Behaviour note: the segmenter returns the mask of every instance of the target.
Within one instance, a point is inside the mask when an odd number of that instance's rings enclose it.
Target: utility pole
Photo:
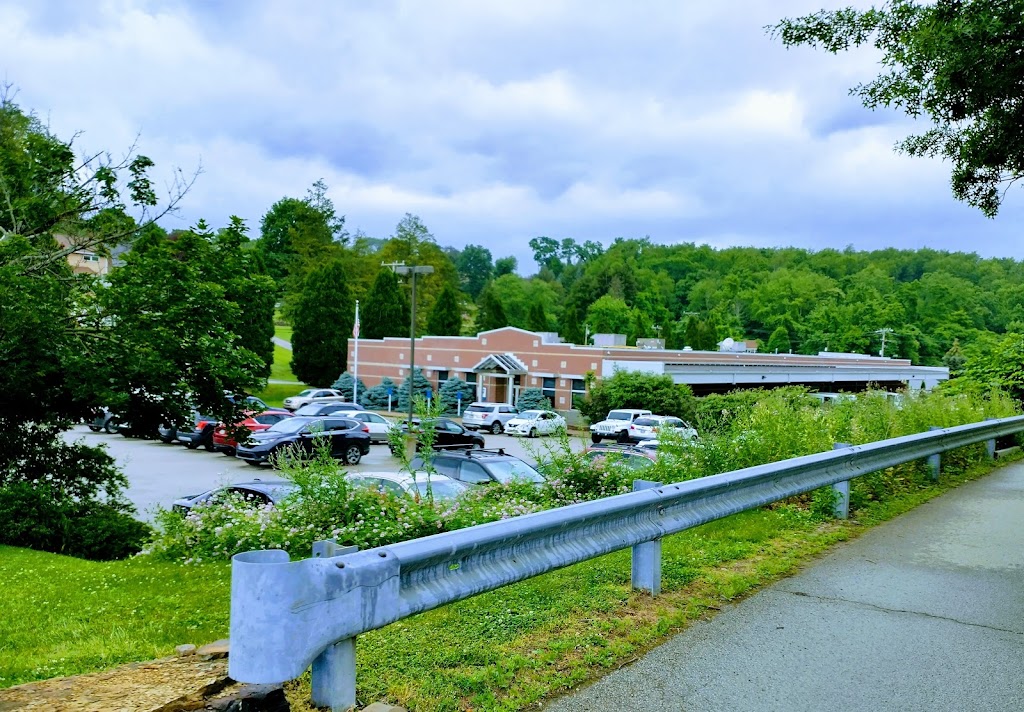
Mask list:
[[[884,353],[886,342],[887,333],[888,334],[894,333],[894,329],[886,327],[887,328],[882,328],[873,332],[881,335],[881,346],[879,354],[880,357],[884,357]]]
[[[434,272],[434,267],[430,265],[407,265],[402,261],[401,263],[382,263],[382,266],[390,267],[396,274],[405,275],[411,274],[411,309],[410,332],[410,359],[408,419],[408,426],[411,433],[413,425],[413,393],[415,366],[415,335],[416,313],[416,274],[430,274]]]

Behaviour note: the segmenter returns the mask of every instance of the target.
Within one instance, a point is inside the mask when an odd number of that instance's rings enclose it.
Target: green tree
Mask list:
[[[515,257],[508,257],[500,258],[494,262],[494,278],[497,279],[504,275],[516,273],[517,265],[517,261]]]
[[[637,339],[643,339],[647,338],[650,330],[650,325],[643,311],[639,309],[633,309],[631,316],[631,324],[629,332],[628,341],[629,345],[637,346]]]
[[[591,333],[607,333],[626,334],[630,325],[631,310],[624,300],[608,295],[604,295],[593,303],[587,310],[586,322],[590,325]]]
[[[457,336],[461,333],[462,321],[461,294],[450,283],[445,285],[429,315],[427,323],[427,333],[440,336]]]
[[[949,369],[951,377],[959,376],[962,372],[966,364],[967,360],[962,348],[958,339],[954,339],[954,342],[943,358],[944,365]]]
[[[461,393],[461,406],[463,409],[475,400],[476,389],[475,385],[466,382],[456,376],[445,381],[441,386],[439,390],[439,399],[445,413],[456,413],[459,407],[460,395]]]
[[[792,349],[788,331],[785,326],[780,325],[771,335],[767,343],[765,350],[769,353],[789,353]]]
[[[689,387],[684,384],[675,384],[670,376],[638,372],[616,371],[612,377],[599,381],[591,387],[586,397],[577,400],[577,406],[583,415],[594,422],[604,419],[609,410],[621,408],[637,408],[648,409],[658,414],[675,416],[692,422],[696,401]]]
[[[898,107],[914,118],[929,117],[932,127],[921,134],[909,136],[897,145],[900,150],[912,156],[927,157],[941,156],[952,163],[952,186],[954,197],[978,208],[989,218],[997,214],[1007,185],[1024,175],[1024,106],[1021,101],[1020,82],[1024,72],[1024,0],[943,0],[930,4],[907,0],[892,0],[880,8],[822,11],[796,19],[786,19],[769,29],[787,46],[808,45],[836,53],[871,42],[878,51],[884,71],[876,78],[851,90],[867,108]]]
[[[338,377],[330,387],[340,391],[347,401],[354,401],[354,395],[353,391],[356,385],[356,380],[352,374],[346,371]],[[358,393],[360,398],[365,393],[367,389],[365,384],[360,378],[358,381]]]
[[[360,394],[360,402],[364,407],[374,409],[384,409],[388,407],[389,403],[388,391],[390,390],[392,394],[390,398],[390,402],[393,407],[396,403],[397,393],[398,388],[392,379],[384,377],[381,383],[368,389]]]
[[[403,380],[401,385],[397,390],[397,396],[398,408],[400,411],[407,412],[409,407],[410,391],[410,382],[414,397],[419,396],[425,399],[429,391],[433,396],[433,389],[431,383],[423,374],[421,369],[417,366],[413,374],[407,375]]]
[[[480,297],[476,319],[476,328],[478,332],[502,328],[508,325],[508,321],[492,281],[483,290]]]
[[[520,411],[531,410],[552,410],[550,399],[543,394],[543,390],[538,388],[527,388],[522,390],[516,406]]]
[[[492,277],[494,269],[492,256],[490,251],[484,247],[477,245],[468,245],[460,252],[457,263],[457,267],[461,282],[466,293],[471,299],[476,300],[485,285]]]
[[[687,320],[684,338],[685,345],[695,350],[699,350],[701,341],[699,325],[699,321],[695,315],[691,315]]]
[[[335,260],[316,268],[308,275],[298,296],[292,323],[292,371],[301,382],[316,386],[324,386],[332,382],[338,372],[347,370],[348,340],[354,325],[354,303],[349,290],[344,266],[341,261]]]
[[[333,204],[326,195],[326,186],[322,180],[315,182],[304,199],[285,197],[273,204],[261,220],[261,237],[255,247],[261,254],[270,274],[282,290],[290,288],[293,292],[300,286],[305,274],[314,265],[324,259],[324,255],[338,256],[337,248],[347,242],[347,235],[344,230],[344,216],[337,216]]]
[[[533,301],[530,305],[529,311],[527,315],[526,329],[537,332],[544,332],[549,331],[549,322],[544,310],[544,308],[540,301]]]
[[[410,319],[409,302],[399,284],[397,276],[389,268],[381,268],[367,297],[361,305],[361,338],[379,339],[389,336],[395,337],[408,336]]]

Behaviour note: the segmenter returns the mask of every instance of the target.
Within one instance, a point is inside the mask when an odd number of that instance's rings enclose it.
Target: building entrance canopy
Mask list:
[[[477,365],[472,368],[472,371],[476,373],[487,373],[511,375],[524,375],[528,373],[528,366],[510,352],[503,354],[490,354],[481,360]]]

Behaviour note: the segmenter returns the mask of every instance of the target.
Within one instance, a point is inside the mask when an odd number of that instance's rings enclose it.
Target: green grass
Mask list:
[[[36,680],[108,668],[126,662],[150,659],[170,654],[176,645],[187,643],[202,644],[227,637],[230,566],[225,564],[191,566],[154,562],[139,558],[116,562],[93,562],[23,549],[0,547],[0,666],[0,687]]]
[[[275,344],[274,349],[274,359],[269,378],[272,380],[293,381],[299,383],[298,379],[294,375],[291,370],[290,364],[291,358],[291,351]]]
[[[295,395],[306,387],[302,384],[268,384],[266,388],[261,392],[254,394],[272,407],[282,407],[284,398]]]
[[[747,512],[666,538],[663,544],[663,594],[656,599],[630,591],[629,551],[621,551],[408,619],[359,637],[358,668],[359,702],[387,699],[415,710],[492,710],[521,709],[636,658],[694,620],[714,614],[719,607],[789,573],[836,542],[852,537],[990,469],[981,465],[966,475],[944,475],[942,482],[863,509],[857,521],[820,523],[786,506]],[[209,642],[227,635],[230,568],[225,564],[190,566],[137,560],[97,563],[0,546],[0,674],[0,687],[53,676],[100,670],[122,662],[170,655],[175,644]],[[288,686],[294,710],[308,709],[308,677]]]
[[[286,341],[291,342],[292,331],[292,327],[283,325],[275,324],[275,337]]]

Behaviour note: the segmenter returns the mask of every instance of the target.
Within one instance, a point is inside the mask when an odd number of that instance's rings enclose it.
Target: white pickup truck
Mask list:
[[[606,419],[590,426],[591,438],[593,443],[599,443],[604,439],[613,439],[625,443],[630,441],[628,429],[631,423],[638,418],[652,415],[651,410],[631,409],[617,409],[609,411]]]

